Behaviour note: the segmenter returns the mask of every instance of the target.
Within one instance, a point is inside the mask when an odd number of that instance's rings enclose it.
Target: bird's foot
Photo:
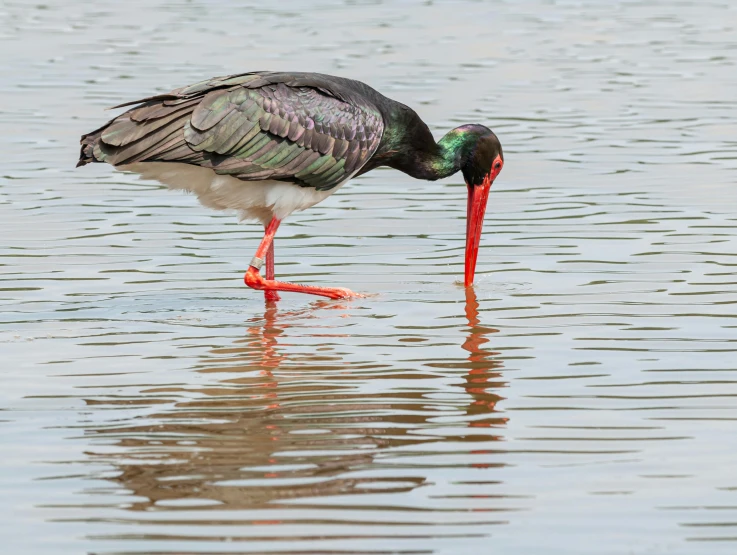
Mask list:
[[[331,287],[307,286],[296,284],[289,284],[291,285],[295,285],[301,289],[294,289],[293,292],[298,292],[323,296],[333,299],[340,299],[363,298],[366,296],[364,295],[356,293],[349,289],[340,287]]]
[[[332,297],[330,298],[339,299],[362,298],[366,298],[366,295],[359,293],[354,292],[348,288],[336,287],[331,288],[320,288],[323,289],[328,289],[334,291],[338,296]]]
[[[264,289],[264,298],[266,302],[275,302],[281,300],[281,298],[279,295],[277,291],[273,290],[266,289],[265,291]]]
[[[361,298],[365,296],[357,293],[346,288],[334,287],[326,287],[306,285],[264,279],[255,267],[249,267],[244,277],[244,281],[247,286],[251,288],[264,291],[268,301],[269,299],[267,295],[274,294],[278,298],[277,291],[293,292],[310,294],[327,297],[333,299]]]

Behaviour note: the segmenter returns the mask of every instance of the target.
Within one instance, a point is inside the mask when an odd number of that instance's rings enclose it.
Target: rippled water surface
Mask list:
[[[283,1],[247,5],[227,1],[23,2],[0,2],[0,429],[2,434],[0,530],[4,553],[178,554],[182,553],[345,554],[729,554],[737,552],[737,10],[735,2],[598,1],[442,2]],[[321,71],[359,78],[417,109],[438,137],[461,122],[483,122],[498,132],[507,160],[489,203],[475,290],[461,288],[466,190],[460,175],[437,183],[421,182],[387,169],[360,177],[322,204],[287,220],[276,237],[277,275],[309,283],[341,285],[374,295],[347,303],[286,294],[276,308],[242,285],[242,275],[261,235],[258,227],[203,208],[193,198],[99,165],[75,169],[78,136],[105,122],[107,106],[216,75],[267,68]]]

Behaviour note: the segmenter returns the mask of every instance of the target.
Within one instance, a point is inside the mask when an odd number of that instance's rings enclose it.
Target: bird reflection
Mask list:
[[[428,383],[448,375],[448,371],[399,371],[389,362],[356,359],[356,353],[345,355],[345,326],[330,325],[330,316],[351,318],[349,307],[330,301],[319,301],[300,311],[280,311],[274,303],[266,305],[263,315],[248,321],[244,337],[228,347],[212,349],[195,370],[205,377],[217,376],[206,385],[141,390],[141,399],[170,400],[160,412],[89,430],[110,445],[111,440],[119,449],[89,456],[111,463],[120,472],[113,479],[136,496],[127,508],[131,510],[209,510],[274,508],[289,499],[366,494],[408,492],[426,483],[427,477],[412,464],[396,464],[377,472],[390,449],[393,457],[418,456],[408,449],[423,443],[443,442],[446,438],[432,433],[439,413],[429,409]],[[496,392],[503,385],[497,353],[484,348],[498,330],[480,324],[479,306],[473,289],[466,289],[464,358],[425,367],[462,369],[463,413],[461,425],[470,431],[452,439],[479,444],[500,439],[493,431],[507,422],[496,410],[501,398]],[[436,406],[457,415],[458,401],[436,401]],[[387,387],[386,380],[403,379],[403,387]],[[472,455],[482,455],[489,450],[470,446]],[[422,387],[408,387],[409,380],[420,380]],[[104,400],[94,399],[90,404],[103,405]],[[198,506],[196,500],[212,503]]]

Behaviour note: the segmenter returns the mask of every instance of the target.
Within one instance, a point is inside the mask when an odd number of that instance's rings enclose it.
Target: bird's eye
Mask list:
[[[494,166],[496,170],[501,168],[501,164],[500,162],[496,162]]]

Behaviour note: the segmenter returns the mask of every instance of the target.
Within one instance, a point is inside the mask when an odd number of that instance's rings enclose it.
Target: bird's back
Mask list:
[[[378,149],[385,129],[381,107],[390,101],[365,84],[347,79],[312,73],[258,72],[215,78],[159,95],[118,106],[137,105],[91,133],[82,136],[79,165],[95,162],[106,162],[116,166],[156,162],[177,162],[206,168],[220,175],[231,176],[243,181],[285,181],[322,191],[330,190],[360,170]]]

